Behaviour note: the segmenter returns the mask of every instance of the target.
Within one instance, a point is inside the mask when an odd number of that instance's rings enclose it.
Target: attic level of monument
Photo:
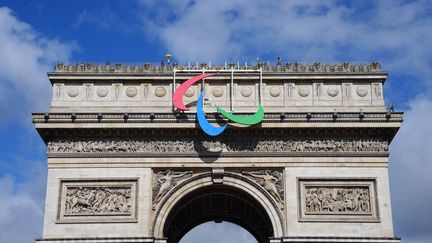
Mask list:
[[[165,65],[153,65],[149,64],[137,65],[108,64],[98,65],[88,63],[72,65],[57,64],[55,72],[47,74],[53,85],[53,99],[50,112],[84,112],[141,113],[172,113],[174,109],[172,99],[174,92],[180,84],[194,76],[204,73],[211,73],[212,77],[207,77],[189,88],[185,94],[184,101],[192,105],[198,98],[201,89],[207,101],[229,111],[242,113],[255,112],[258,104],[262,104],[267,112],[386,112],[382,87],[387,77],[387,72],[381,71],[379,63],[365,64],[352,64],[346,63],[334,65],[324,65],[317,63],[311,65],[295,64],[279,64],[275,65],[263,64],[252,66],[237,66],[230,64],[219,66],[180,66],[175,64]],[[215,111],[214,106],[205,106],[206,113]]]
[[[237,224],[249,231],[260,243],[306,242],[399,243],[401,238],[394,237],[388,175],[390,145],[403,121],[403,113],[385,107],[383,85],[388,75],[378,63],[364,64],[303,64],[278,62],[273,65],[262,63],[255,65],[242,65],[235,63],[212,65],[143,64],[139,65],[81,63],[74,65],[58,64],[48,77],[52,85],[52,101],[48,110],[33,113],[33,123],[47,146],[48,175],[43,236],[36,241],[40,243],[69,242],[80,243],[125,242],[176,243],[193,227],[208,221],[225,221]],[[225,132],[209,136],[202,124],[219,128],[226,126]],[[236,117],[252,117],[256,123],[241,123]]]

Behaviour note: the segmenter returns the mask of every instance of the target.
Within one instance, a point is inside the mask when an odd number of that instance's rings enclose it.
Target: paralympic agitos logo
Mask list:
[[[216,136],[222,133],[226,128],[228,124],[226,123],[221,126],[214,126],[210,124],[207,120],[203,109],[204,101],[204,94],[201,89],[197,103],[197,119],[200,126],[203,131],[207,134],[211,136]],[[214,104],[214,106],[219,113],[226,118],[234,122],[245,125],[252,125],[260,123],[264,117],[264,110],[261,104],[259,104],[257,112],[255,114],[246,116],[235,115],[229,112]],[[202,79],[215,75],[208,73],[195,76],[189,79],[180,85],[175,91],[173,97],[173,104],[179,109],[185,111],[190,109],[183,104],[183,96],[187,89],[195,83]]]

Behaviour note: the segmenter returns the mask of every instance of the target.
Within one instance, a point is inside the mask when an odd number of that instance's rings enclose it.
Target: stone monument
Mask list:
[[[54,72],[47,73],[53,88],[52,102],[48,113],[33,113],[33,123],[47,146],[48,177],[43,235],[37,243],[70,242],[140,242],[177,243],[191,228],[208,221],[225,221],[237,224],[249,231],[260,242],[369,242],[392,243],[400,242],[393,232],[388,173],[389,154],[388,147],[402,123],[403,113],[386,110],[383,95],[383,85],[389,73],[381,71],[379,63],[326,65],[318,63],[308,65],[278,62],[275,66],[263,63],[252,65],[227,64],[220,66],[181,66],[176,64],[154,65],[146,63],[142,65],[104,64],[83,63],[74,65],[57,64]],[[204,116],[211,125],[228,124],[226,130],[218,136],[209,136],[201,130],[197,118],[197,102],[201,90],[204,94]],[[231,122],[218,112],[213,103],[236,116],[251,116],[261,104],[265,112],[260,123],[249,126]],[[192,77],[206,73],[214,74],[189,87],[182,98],[189,111],[180,111],[173,104],[173,95],[177,88]]]

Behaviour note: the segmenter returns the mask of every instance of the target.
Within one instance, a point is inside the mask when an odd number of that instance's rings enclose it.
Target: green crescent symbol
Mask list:
[[[264,116],[264,110],[261,104],[259,104],[258,110],[255,114],[247,116],[238,116],[228,112],[224,110],[220,107],[216,105],[214,105],[218,112],[219,112],[225,117],[230,120],[235,122],[238,123],[246,125],[253,125],[259,123],[263,120]]]

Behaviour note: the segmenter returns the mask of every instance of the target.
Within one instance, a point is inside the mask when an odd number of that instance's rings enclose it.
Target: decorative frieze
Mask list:
[[[322,179],[299,179],[299,193],[300,221],[378,221],[378,216],[375,183],[374,179]]]
[[[136,186],[137,180],[115,180],[61,180],[61,186],[59,216],[59,223],[78,222],[111,222],[136,221],[136,201],[137,197]]]
[[[47,151],[49,154],[56,153],[181,153],[211,152],[209,153],[233,152],[329,152],[388,152],[388,142],[380,139],[282,139],[284,138],[276,139],[269,138],[265,139],[249,138],[240,138],[229,140],[209,140],[191,139],[156,138],[152,139],[114,140],[55,140],[48,142]]]

